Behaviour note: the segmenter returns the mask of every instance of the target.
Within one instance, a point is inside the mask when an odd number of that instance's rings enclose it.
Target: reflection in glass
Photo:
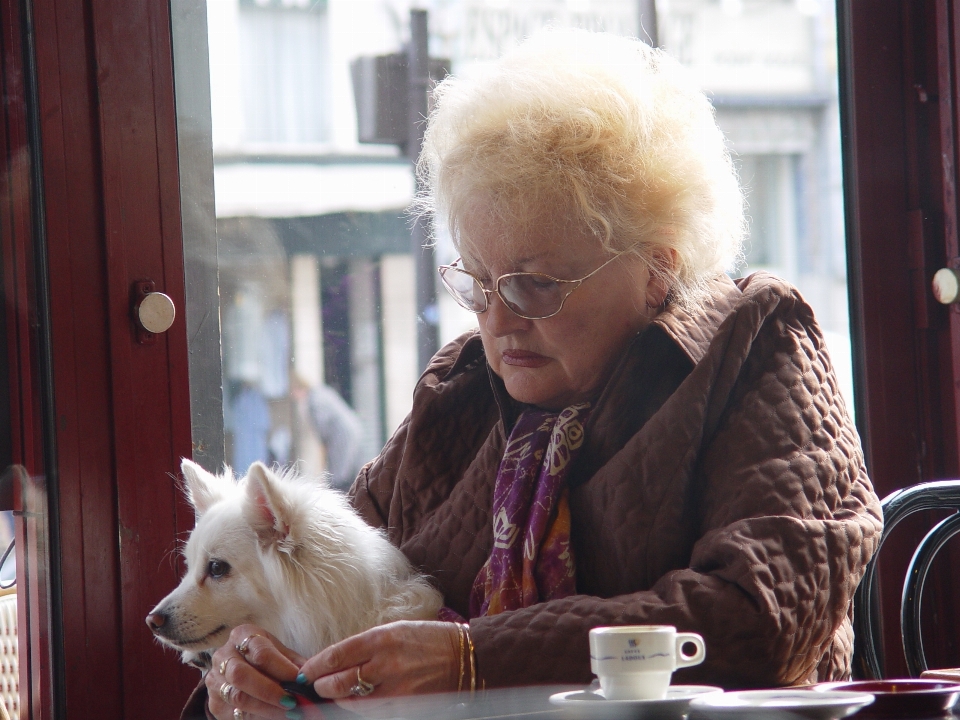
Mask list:
[[[298,460],[304,472],[333,471],[337,484],[345,483],[354,466],[373,457],[406,415],[418,374],[413,260],[405,211],[414,193],[413,171],[398,146],[360,144],[349,65],[357,57],[400,52],[408,39],[408,2],[346,0],[208,0],[214,162],[223,330],[223,399],[227,460],[240,472],[252,458],[285,464]],[[852,400],[837,112],[835,21],[831,4],[812,0],[661,0],[656,3],[658,42],[687,65],[712,96],[748,195],[749,235],[741,274],[764,268],[794,282],[814,307],[826,335],[847,400]],[[431,56],[450,58],[454,74],[472,74],[524,37],[544,25],[584,27],[643,36],[637,0],[533,0],[519,4],[487,0],[435,0],[419,4],[429,11]],[[476,325],[476,319],[440,290],[437,318],[442,343]],[[457,257],[443,228],[437,228],[436,261],[449,264]]]

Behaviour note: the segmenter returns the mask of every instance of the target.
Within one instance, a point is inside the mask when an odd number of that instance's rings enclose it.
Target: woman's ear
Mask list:
[[[661,308],[667,299],[677,267],[677,251],[672,248],[660,248],[654,252],[652,265],[646,291],[646,304],[649,309]]]

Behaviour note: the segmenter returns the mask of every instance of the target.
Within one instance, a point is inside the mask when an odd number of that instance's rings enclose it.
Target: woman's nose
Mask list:
[[[489,297],[487,310],[479,316],[484,324],[487,332],[496,337],[502,337],[527,328],[532,321],[519,316],[506,306],[498,293],[492,293]]]

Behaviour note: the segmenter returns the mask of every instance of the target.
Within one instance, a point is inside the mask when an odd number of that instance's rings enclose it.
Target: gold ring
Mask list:
[[[358,697],[364,697],[369,695],[375,690],[375,685],[363,679],[360,674],[360,665],[357,668],[357,682],[350,689],[351,694]]]
[[[245,715],[243,711],[236,707],[233,711],[233,716],[234,720],[244,720]]]
[[[226,670],[227,668],[228,662],[230,658],[227,658],[227,659],[221,662],[219,666],[219,671],[221,675],[225,677]]]
[[[245,657],[249,650],[249,642],[255,637],[263,637],[256,633],[255,633],[248,636],[241,641],[242,642],[235,646],[237,651],[241,656]]]
[[[221,686],[219,690],[219,694],[221,698],[225,704],[231,704],[231,694],[234,688],[230,683],[225,682]]]

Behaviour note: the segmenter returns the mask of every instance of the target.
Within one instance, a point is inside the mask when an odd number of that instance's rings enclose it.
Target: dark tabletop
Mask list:
[[[514,718],[525,720],[709,720],[711,716],[694,712],[685,717],[675,711],[657,715],[634,708],[614,708],[597,711],[593,708],[569,709],[551,704],[549,699],[552,694],[573,690],[583,690],[580,686],[552,687],[534,687],[492,690],[479,694],[471,701],[468,694],[423,696],[398,700],[388,708],[370,709],[370,716],[416,720],[507,720]],[[960,713],[933,714],[912,712],[908,704],[892,714],[879,717],[867,709],[849,717],[855,720],[960,720]],[[755,714],[743,715],[743,720],[812,720],[810,716],[788,713],[771,712],[762,716]],[[330,720],[355,720],[356,715],[334,706],[324,707],[324,716]],[[724,720],[736,720],[732,714],[724,714]]]

